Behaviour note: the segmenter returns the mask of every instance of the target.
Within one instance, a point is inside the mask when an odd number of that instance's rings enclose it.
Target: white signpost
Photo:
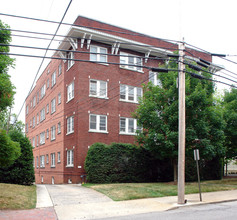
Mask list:
[[[197,169],[198,181],[199,187],[200,201],[202,201],[201,189],[200,182],[199,167],[198,161],[200,160],[199,154],[199,150],[198,149],[194,149],[194,159],[196,162]]]

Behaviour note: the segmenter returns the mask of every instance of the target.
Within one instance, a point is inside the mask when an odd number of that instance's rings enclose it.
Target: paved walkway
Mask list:
[[[96,219],[109,217],[122,216],[152,212],[164,211],[182,206],[195,205],[228,201],[237,200],[237,190],[205,193],[202,194],[202,202],[199,201],[199,194],[186,195],[187,203],[184,205],[177,205],[177,196],[157,198],[142,199],[126,201],[115,202],[102,194],[90,189],[77,185],[67,185],[37,185],[37,205],[36,209],[30,210],[22,210],[14,211],[12,210],[0,211],[0,220],[14,220],[40,220],[44,219],[51,220],[65,220],[78,219],[76,220]]]

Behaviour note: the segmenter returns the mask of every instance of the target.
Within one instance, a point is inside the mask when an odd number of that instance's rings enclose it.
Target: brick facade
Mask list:
[[[138,57],[142,57],[142,64],[146,66],[156,67],[163,63],[163,60],[148,59],[146,63],[144,57],[146,52],[151,51],[150,57],[154,57],[152,48],[147,48],[147,45],[151,45],[161,48],[168,48],[172,51],[177,50],[177,45],[151,37],[143,35],[124,29],[83,17],[78,17],[75,22],[76,25],[75,30],[69,33],[68,37],[77,37],[77,50],[86,53],[74,53],[74,60],[81,60],[90,61],[91,57],[90,50],[91,46],[95,46],[107,49],[106,63],[99,63],[76,61],[68,69],[69,60],[52,59],[38,80],[35,87],[26,100],[26,127],[27,135],[31,141],[33,146],[36,183],[56,184],[65,183],[78,183],[82,182],[81,175],[85,174],[84,163],[89,146],[96,142],[102,142],[108,144],[113,142],[134,143],[134,135],[122,132],[120,132],[120,118],[132,118],[131,113],[134,112],[138,104],[135,102],[120,99],[120,86],[122,85],[134,87],[134,91],[138,92],[138,88],[142,88],[141,84],[149,82],[149,69],[144,68],[140,71],[128,69],[115,64],[120,64],[120,52],[124,52]],[[90,82],[102,87],[102,83],[107,86],[107,93],[106,97],[94,97],[90,91]],[[120,44],[117,55],[113,52],[113,45],[117,42],[113,39],[112,35],[119,38],[122,42],[128,40],[141,44],[137,50],[132,47],[128,44]],[[59,47],[62,50],[72,50],[73,45],[68,44],[66,37]],[[195,51],[196,55],[211,62],[211,57],[198,51]],[[68,102],[68,88],[71,92],[72,82],[74,85],[74,97]],[[40,143],[40,134],[45,132],[45,143]],[[55,112],[51,112],[52,104],[52,100],[56,98]],[[46,87],[45,95],[41,98],[41,88],[45,85]],[[45,119],[41,120],[41,111],[45,107]],[[54,126],[56,126],[55,139],[51,140]],[[52,87],[53,75],[56,72],[56,82]],[[97,28],[90,37],[91,32],[89,27],[93,27]],[[160,52],[154,51],[154,53],[164,53],[162,57],[167,57],[166,51]],[[90,118],[92,123],[96,119],[97,124],[92,125],[90,130]],[[74,129],[71,128],[70,120],[74,120]],[[71,157],[67,158],[71,151],[73,155],[73,163]],[[44,161],[44,165],[40,167],[40,158]],[[80,26],[87,26],[86,30],[82,30]],[[59,75],[59,68],[60,64],[62,73]],[[59,52],[56,52],[54,56],[59,57]],[[59,103],[59,94],[61,94],[61,103]],[[39,121],[37,124],[37,113],[39,116]],[[85,40],[83,38],[83,33],[86,33]],[[61,132],[58,132],[60,122]],[[47,104],[49,107],[49,112],[47,112]],[[60,161],[57,160],[60,153]],[[37,135],[38,137],[38,147],[37,144]],[[106,128],[103,127],[106,122]]]

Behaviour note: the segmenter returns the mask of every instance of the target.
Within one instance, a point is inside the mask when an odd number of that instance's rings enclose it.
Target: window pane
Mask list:
[[[96,115],[90,115],[90,129],[92,129],[96,130]]]
[[[137,65],[138,65],[137,70],[141,70],[142,68],[138,66],[142,66],[142,59],[140,58],[135,59],[137,60],[136,66]]]
[[[153,83],[151,84],[155,84],[155,73],[151,72],[149,72],[149,81]]]
[[[120,132],[126,132],[126,119],[124,118],[120,118]]]
[[[137,100],[138,102],[140,97],[141,99],[142,95],[142,89],[141,88],[137,88]]]
[[[97,53],[97,48],[92,46],[90,48],[91,55],[90,53],[90,60],[93,61],[97,61],[97,54],[91,54],[93,53]]]
[[[102,130],[105,131],[106,129],[106,116],[100,116],[100,129],[98,130]]]
[[[134,87],[128,87],[128,100],[133,101],[134,101]]]
[[[128,133],[134,133],[134,119],[128,119]]]
[[[126,87],[124,85],[120,85],[120,99],[126,99]]]
[[[106,97],[106,92],[107,94],[106,89],[106,82],[102,81],[100,81],[100,96],[102,97]]]
[[[91,80],[90,83],[90,95],[97,95],[97,81]]]

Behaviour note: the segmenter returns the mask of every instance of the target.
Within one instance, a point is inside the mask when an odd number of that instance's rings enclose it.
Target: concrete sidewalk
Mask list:
[[[227,201],[237,200],[237,189],[232,191],[225,191],[205,193],[202,194],[203,201],[201,203],[199,200],[199,194],[194,194],[186,195],[187,203],[184,205],[177,205],[177,196],[156,198],[142,199],[126,201],[116,202],[112,201],[112,202],[93,203],[85,204],[80,204],[61,206],[55,206],[54,208],[59,220],[78,219],[96,219],[110,217],[127,216],[125,215],[142,214],[152,212],[156,212],[169,210],[174,208],[192,205],[196,205],[214,203],[222,202]]]

